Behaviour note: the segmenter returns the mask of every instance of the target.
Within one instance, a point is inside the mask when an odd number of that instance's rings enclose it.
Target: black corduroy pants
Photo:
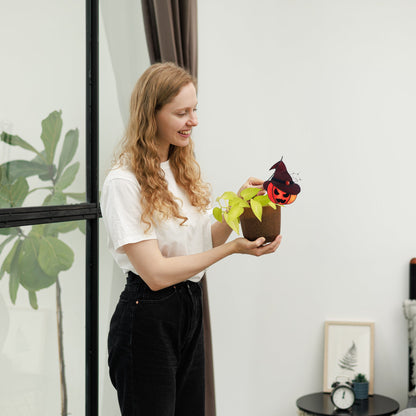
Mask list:
[[[202,289],[200,284],[188,281],[157,291],[152,291],[140,277],[130,272],[125,286],[111,320],[108,341],[108,361],[111,380],[117,391],[122,416],[204,416],[204,351],[202,309]]]

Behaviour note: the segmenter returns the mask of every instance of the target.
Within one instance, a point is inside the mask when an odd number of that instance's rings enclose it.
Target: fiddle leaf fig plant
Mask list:
[[[213,209],[213,215],[216,220],[220,222],[224,219],[229,226],[233,230],[239,235],[239,229],[240,217],[243,213],[245,208],[250,208],[259,221],[262,221],[263,206],[270,206],[275,210],[277,205],[271,202],[267,194],[263,194],[257,195],[263,190],[255,187],[251,187],[245,189],[240,192],[240,196],[233,192],[226,192],[216,199],[218,206]]]
[[[61,292],[59,277],[60,273],[71,268],[74,261],[74,252],[59,236],[77,229],[85,234],[85,221],[72,221],[60,223],[41,224],[28,227],[0,228],[0,235],[6,236],[0,244],[0,255],[4,250],[7,254],[0,268],[0,280],[6,273],[9,277],[9,294],[11,301],[15,304],[20,287],[27,291],[29,303],[33,309],[38,309],[37,292],[55,284],[58,332],[58,349],[60,365],[61,397],[61,415],[67,415],[67,397],[64,364]],[[67,188],[74,182],[79,169],[79,162],[72,162],[78,147],[79,129],[71,129],[65,134],[59,157],[57,155],[57,148],[60,140],[63,123],[61,111],[52,111],[41,123],[41,140],[44,148],[39,150],[20,137],[3,131],[0,136],[1,141],[11,146],[16,146],[35,154],[34,159],[24,160],[11,160],[0,165],[0,208],[12,208],[21,207],[30,194],[41,191],[45,194],[42,205],[65,205],[70,200],[85,201],[85,193],[67,192]],[[35,179],[36,186],[31,186],[27,180],[31,177]]]

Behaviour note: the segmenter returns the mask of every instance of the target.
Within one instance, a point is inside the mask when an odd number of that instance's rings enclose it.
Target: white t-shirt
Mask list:
[[[189,219],[181,226],[182,220],[174,218],[161,222],[154,226],[145,234],[147,225],[141,222],[140,186],[133,172],[125,167],[117,167],[110,171],[104,182],[101,195],[101,209],[108,236],[108,246],[115,260],[125,274],[129,271],[137,273],[124,251],[123,246],[127,244],[152,239],[156,239],[162,254],[166,257],[187,255],[199,253],[212,248],[211,227],[211,218],[208,212],[202,213],[192,206],[183,190],[179,188],[175,180],[168,161],[161,163],[161,167],[164,172],[169,191],[178,199],[181,214]],[[188,280],[198,281],[202,278],[204,270]]]

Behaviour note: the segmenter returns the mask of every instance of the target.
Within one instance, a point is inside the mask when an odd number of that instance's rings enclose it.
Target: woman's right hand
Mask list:
[[[275,252],[281,243],[282,237],[281,235],[278,235],[273,242],[268,244],[264,244],[266,238],[260,237],[254,241],[250,241],[244,238],[238,238],[232,241],[235,246],[235,253],[246,254],[257,256],[261,256],[266,254],[270,254]]]

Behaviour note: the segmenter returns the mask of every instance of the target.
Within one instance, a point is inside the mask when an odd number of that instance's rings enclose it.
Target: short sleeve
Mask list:
[[[101,209],[104,222],[114,250],[120,253],[124,253],[122,246],[132,243],[157,238],[155,232],[152,228],[147,232],[145,232],[147,225],[141,222],[142,209],[140,202],[140,188],[138,183],[134,178],[113,176],[109,175],[106,179],[103,186],[101,197]]]

